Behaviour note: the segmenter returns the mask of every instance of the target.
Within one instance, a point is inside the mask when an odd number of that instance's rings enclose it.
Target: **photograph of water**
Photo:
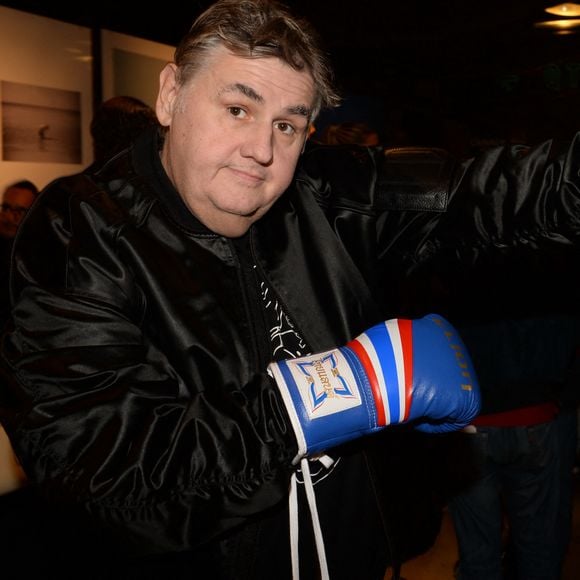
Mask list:
[[[82,164],[81,105],[81,92],[57,89],[7,81],[1,81],[2,161],[14,161]]]

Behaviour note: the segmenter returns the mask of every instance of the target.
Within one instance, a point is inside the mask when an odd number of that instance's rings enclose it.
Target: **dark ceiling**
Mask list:
[[[450,119],[457,123],[475,125],[480,133],[498,131],[497,127],[507,124],[529,125],[537,130],[526,132],[533,137],[543,131],[559,130],[570,124],[568,109],[576,109],[580,71],[580,34],[556,35],[552,32],[534,27],[534,22],[551,18],[543,9],[556,2],[530,0],[287,0],[296,12],[311,21],[320,32],[334,63],[339,84],[345,94],[372,95],[382,99],[397,114],[418,119],[417,124],[433,124],[436,117]],[[194,18],[213,0],[164,0],[162,4],[115,2],[108,0],[86,0],[74,10],[69,7],[70,0],[32,1],[2,1],[7,6],[93,28],[104,28],[175,46]]]
[[[545,49],[540,44],[550,44],[551,34],[533,28],[533,22],[547,17],[542,8],[554,2],[538,0],[288,0],[286,4],[315,24],[337,62],[352,74],[362,65],[366,72],[372,54],[376,64],[388,65],[386,69],[375,71],[379,75],[409,68],[421,71],[436,68],[431,72],[463,72],[472,65],[495,68],[529,60],[531,55]],[[176,44],[194,19],[213,0],[196,0],[189,2],[166,0],[160,6],[151,1],[149,9],[142,4],[106,0],[85,0],[75,9],[71,9],[69,0],[7,0],[0,4],[86,26],[105,28],[168,44]]]

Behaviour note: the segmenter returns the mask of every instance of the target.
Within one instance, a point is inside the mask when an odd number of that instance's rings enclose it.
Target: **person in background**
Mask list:
[[[11,241],[15,236],[19,225],[22,219],[32,204],[38,193],[38,189],[33,182],[26,180],[21,180],[7,186],[2,195],[0,209],[0,236],[3,240],[7,240]]]
[[[38,190],[34,183],[28,180],[21,180],[7,186],[3,193],[0,208],[0,275],[2,279],[0,286],[0,324],[3,326],[8,314],[9,303],[8,294],[8,275],[10,264],[10,255],[13,241],[15,237],[20,223],[37,196]]]
[[[38,488],[30,483],[16,458],[4,429],[0,424],[0,544],[2,548],[2,570],[0,574],[5,578],[25,576],[51,578],[73,578],[83,561],[86,548],[94,539],[87,534],[75,514],[58,509],[38,493]],[[153,109],[138,99],[128,96],[119,96],[105,101],[96,111],[91,123],[91,134],[93,139],[94,163],[85,171],[91,171],[131,144],[132,140],[148,126],[157,126],[157,119]],[[8,276],[12,243],[20,222],[38,194],[38,190],[32,182],[24,180],[8,186],[4,193],[0,213],[0,247],[2,263],[1,280],[1,318],[3,325],[9,318]]]
[[[156,110],[162,129],[148,128],[133,145],[93,172],[61,178],[45,189],[18,238],[14,254],[19,263],[10,280],[14,306],[11,325],[0,350],[0,418],[28,478],[57,506],[76,511],[97,540],[87,545],[95,551],[82,568],[83,577],[170,578],[383,580],[388,566],[397,577],[401,562],[431,543],[441,512],[434,503],[420,448],[408,445],[415,432],[428,438],[467,427],[479,412],[479,386],[468,354],[456,329],[435,312],[416,318],[399,318],[400,304],[390,301],[391,287],[417,265],[440,256],[453,268],[480,252],[508,251],[531,231],[535,245],[555,240],[571,245],[580,232],[577,187],[552,188],[546,196],[544,174],[578,176],[579,155],[552,155],[545,145],[527,155],[506,151],[499,167],[497,153],[466,165],[423,151],[394,159],[376,147],[354,157],[349,149],[307,144],[309,129],[321,109],[339,104],[328,62],[314,31],[276,2],[265,0],[219,0],[198,17],[161,73]],[[542,201],[544,211],[514,211],[512,205],[496,207],[506,194],[502,187],[485,187],[485,199],[477,185],[516,170],[533,182],[510,180],[521,209]],[[498,233],[498,222],[527,227],[516,240]],[[404,432],[397,447],[387,445],[391,432]]]
[[[123,95],[110,98],[100,104],[94,113],[90,126],[90,130],[93,146],[93,166],[98,166],[124,149],[132,143],[134,139],[148,127],[158,123],[155,110],[143,101],[133,96]]]
[[[324,129],[318,141],[323,144],[334,145],[354,144],[365,146],[376,146],[380,144],[379,136],[377,132],[364,122],[343,122],[328,125]]]
[[[37,196],[38,190],[34,183],[28,180],[21,180],[7,186],[3,193],[0,208],[0,323],[2,329],[9,314],[8,278],[9,274],[12,244],[17,232],[19,224]],[[24,474],[12,452],[5,431],[0,425],[0,495],[14,490],[22,486],[25,479]]]
[[[478,470],[478,476],[472,484],[450,500],[450,510],[459,545],[458,580],[499,580],[506,578],[517,580],[558,580],[570,539],[570,524],[573,506],[570,494],[574,457],[568,450],[574,447],[576,407],[567,405],[566,378],[573,365],[580,340],[579,313],[557,315],[540,315],[461,326],[462,334],[474,361],[482,387],[482,412],[474,421],[471,434],[467,434]],[[578,400],[579,385],[574,385]]]
[[[0,208],[0,324],[3,329],[10,313],[10,304],[8,283],[12,245],[20,224],[22,220],[36,198],[38,190],[34,183],[29,180],[20,180],[7,186],[3,193]],[[6,537],[15,532],[13,516],[19,517],[11,511],[13,507],[25,493],[21,491],[26,485],[26,476],[14,454],[8,438],[2,426],[0,424],[0,543],[3,547],[3,560],[5,551],[10,549],[10,544],[2,541]],[[7,556],[5,562],[10,563]]]
[[[482,403],[480,412],[467,431],[449,435],[448,462],[455,460],[453,493],[449,493],[448,504],[458,542],[459,554],[456,572],[457,580],[555,580],[559,579],[571,536],[573,467],[575,457],[577,408],[580,401],[580,382],[571,371],[578,368],[577,355],[580,342],[580,304],[577,299],[580,286],[580,254],[574,245],[559,246],[550,244],[541,248],[524,245],[518,251],[496,256],[489,260],[480,255],[478,266],[449,271],[432,263],[428,269],[417,268],[407,286],[406,299],[415,307],[405,314],[415,316],[435,308],[458,328],[470,353],[480,384]]]

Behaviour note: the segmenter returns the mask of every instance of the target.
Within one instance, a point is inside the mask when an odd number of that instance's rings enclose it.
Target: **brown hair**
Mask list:
[[[377,132],[365,123],[359,122],[346,122],[328,125],[322,133],[320,142],[331,145],[349,144],[366,145],[370,144],[375,145],[379,143],[379,137]]]
[[[23,189],[30,191],[34,196],[38,195],[39,191],[36,185],[32,181],[24,179],[26,180],[21,180],[10,184],[6,186],[5,191],[12,188]]]
[[[224,46],[234,54],[250,58],[277,57],[297,71],[307,70],[312,76],[317,91],[311,121],[322,109],[338,106],[340,99],[333,86],[334,76],[326,55],[322,50],[318,36],[310,24],[291,15],[284,6],[274,0],[219,0],[197,18],[176,49],[174,61],[178,68],[178,83],[184,84],[191,79],[204,62],[204,58],[215,46]]]
[[[104,161],[125,148],[147,127],[159,125],[154,109],[138,98],[126,95],[113,97],[101,103],[95,112],[90,125],[90,130],[93,141],[93,152],[95,161]]]

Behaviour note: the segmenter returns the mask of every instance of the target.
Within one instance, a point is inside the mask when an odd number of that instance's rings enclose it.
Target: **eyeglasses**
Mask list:
[[[15,206],[8,203],[0,203],[0,211],[5,212],[10,212],[16,216],[22,216],[28,211],[29,207]]]

